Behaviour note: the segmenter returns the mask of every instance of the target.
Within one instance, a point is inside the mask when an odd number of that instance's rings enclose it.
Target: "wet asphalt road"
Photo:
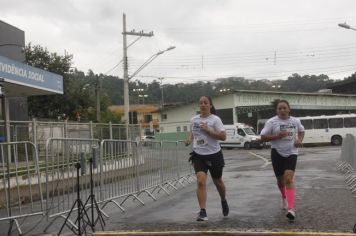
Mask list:
[[[219,196],[210,178],[208,182],[208,194],[207,211],[209,218],[208,222],[195,222],[196,213],[199,209],[195,193],[195,183],[182,188],[178,191],[173,191],[169,197],[163,193],[156,195],[157,201],[151,199],[142,195],[146,205],[142,206],[136,201],[129,200],[125,203],[126,213],[122,213],[119,209],[112,204],[107,206],[104,211],[111,216],[106,222],[105,231],[187,231],[191,230],[200,231],[220,230],[227,231],[262,231],[266,230],[281,231],[305,231],[342,232],[351,232],[356,220],[356,201],[351,193],[346,187],[343,176],[336,171],[336,164],[340,156],[340,147],[317,147],[313,148],[302,148],[298,161],[296,176],[297,198],[296,202],[297,218],[294,223],[289,223],[280,207],[280,196],[270,162],[268,161],[270,150],[224,150],[226,165],[223,176],[227,189],[227,196],[230,207],[230,214],[227,218],[222,216]],[[43,220],[27,235],[40,235],[47,223]],[[22,225],[25,232],[37,223],[34,219],[32,223],[28,221]],[[56,234],[63,221],[59,220],[49,231]],[[0,235],[5,235],[8,223],[0,222]]]
[[[227,187],[227,195],[230,207],[230,216],[222,217],[219,196],[211,180],[209,179],[207,211],[209,218],[208,222],[195,222],[196,212],[199,210],[195,193],[195,183],[168,197],[162,197],[156,202],[148,202],[146,206],[130,210],[126,213],[112,213],[106,230],[121,231],[150,231],[183,230],[246,230],[253,229],[257,230],[300,231],[332,231],[351,232],[356,219],[356,201],[346,186],[342,175],[336,172],[336,163],[340,155],[340,147],[302,148],[298,161],[296,176],[297,198],[296,202],[297,214],[297,220],[293,223],[289,223],[279,206],[280,197],[270,163],[265,161],[257,156],[268,158],[270,150],[224,150],[226,162],[223,178]]]

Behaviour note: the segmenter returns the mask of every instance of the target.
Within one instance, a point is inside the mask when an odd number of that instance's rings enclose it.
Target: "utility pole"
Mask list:
[[[161,109],[162,111],[164,107],[164,103],[163,88],[163,79],[165,78],[161,77],[159,78],[158,78],[161,82]]]
[[[97,80],[96,83],[96,89],[95,87],[96,93],[96,118],[97,122],[100,122],[101,118],[101,109],[100,98],[101,84],[101,80],[98,75],[96,79]]]
[[[129,93],[128,88],[129,90],[128,71],[127,52],[127,46],[126,27],[126,16],[127,15],[123,14],[123,59],[123,69],[124,89],[124,119],[126,124],[129,124]]]
[[[123,33],[122,31],[123,37],[123,64],[124,92],[124,114],[125,124],[128,125],[129,123],[129,79],[128,70],[127,49],[127,35],[137,36],[142,37],[151,37],[153,36],[153,32],[146,33],[142,31],[137,32],[134,30],[127,32],[126,27],[126,14],[123,14]]]

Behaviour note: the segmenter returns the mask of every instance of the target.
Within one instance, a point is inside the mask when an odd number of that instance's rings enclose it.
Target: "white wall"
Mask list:
[[[287,99],[293,108],[297,108],[308,109],[313,108],[318,109],[327,107],[334,108],[342,108],[349,107],[353,110],[356,106],[356,96],[325,94],[309,94],[303,93],[299,94],[295,93],[284,93],[270,92],[236,91],[235,93],[218,96],[213,98],[213,103],[216,109],[229,109],[233,108],[233,119],[234,123],[238,122],[235,110],[235,107],[240,106],[270,105],[271,101],[277,98]],[[177,127],[181,127],[182,132],[183,128],[188,125],[190,120],[199,110],[198,100],[194,103],[163,111],[163,114],[167,114],[167,119],[161,122],[161,126],[164,127],[164,132],[177,132]]]
[[[198,101],[191,104],[184,105],[176,108],[165,110],[162,114],[167,114],[167,119],[161,121],[161,127],[163,127],[163,132],[176,132],[179,125],[182,131],[184,126],[189,126],[191,118],[196,115],[199,110],[199,106]],[[234,102],[235,102],[234,98],[235,94],[228,94],[217,97],[213,98],[213,103],[216,109],[223,109],[234,108]],[[234,114],[234,122],[236,119],[236,115]]]

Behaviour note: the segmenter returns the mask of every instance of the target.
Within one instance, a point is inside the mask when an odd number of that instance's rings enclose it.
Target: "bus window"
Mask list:
[[[343,126],[343,118],[332,118],[328,120],[329,122],[329,128],[343,128],[344,124]]]
[[[327,119],[314,119],[313,123],[314,127],[314,129],[324,129],[328,128],[328,124]]]
[[[356,117],[346,117],[348,118],[344,118],[344,126],[347,127],[356,127]]]
[[[313,120],[309,119],[307,119],[303,120],[305,119],[301,120],[302,125],[303,125],[306,130],[313,129]]]

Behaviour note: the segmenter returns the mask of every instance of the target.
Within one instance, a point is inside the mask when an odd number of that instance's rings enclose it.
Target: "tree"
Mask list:
[[[30,44],[28,44],[25,49],[26,60],[29,65],[51,72],[58,74],[63,76],[64,82],[64,95],[52,95],[34,96],[28,98],[29,108],[29,114],[31,117],[46,118],[56,118],[60,115],[64,114],[70,118],[74,118],[75,116],[74,110],[76,109],[75,99],[73,99],[73,89],[71,86],[72,82],[69,76],[69,71],[72,64],[72,55],[67,55],[61,56],[56,53],[51,53],[45,48],[41,46],[37,45],[33,46]]]
[[[331,81],[328,76],[323,74],[317,75],[306,75],[302,76],[298,74],[293,74],[292,76],[288,77],[288,79],[281,84],[282,87],[284,91],[308,92],[316,92],[321,89],[325,89],[327,85]]]

